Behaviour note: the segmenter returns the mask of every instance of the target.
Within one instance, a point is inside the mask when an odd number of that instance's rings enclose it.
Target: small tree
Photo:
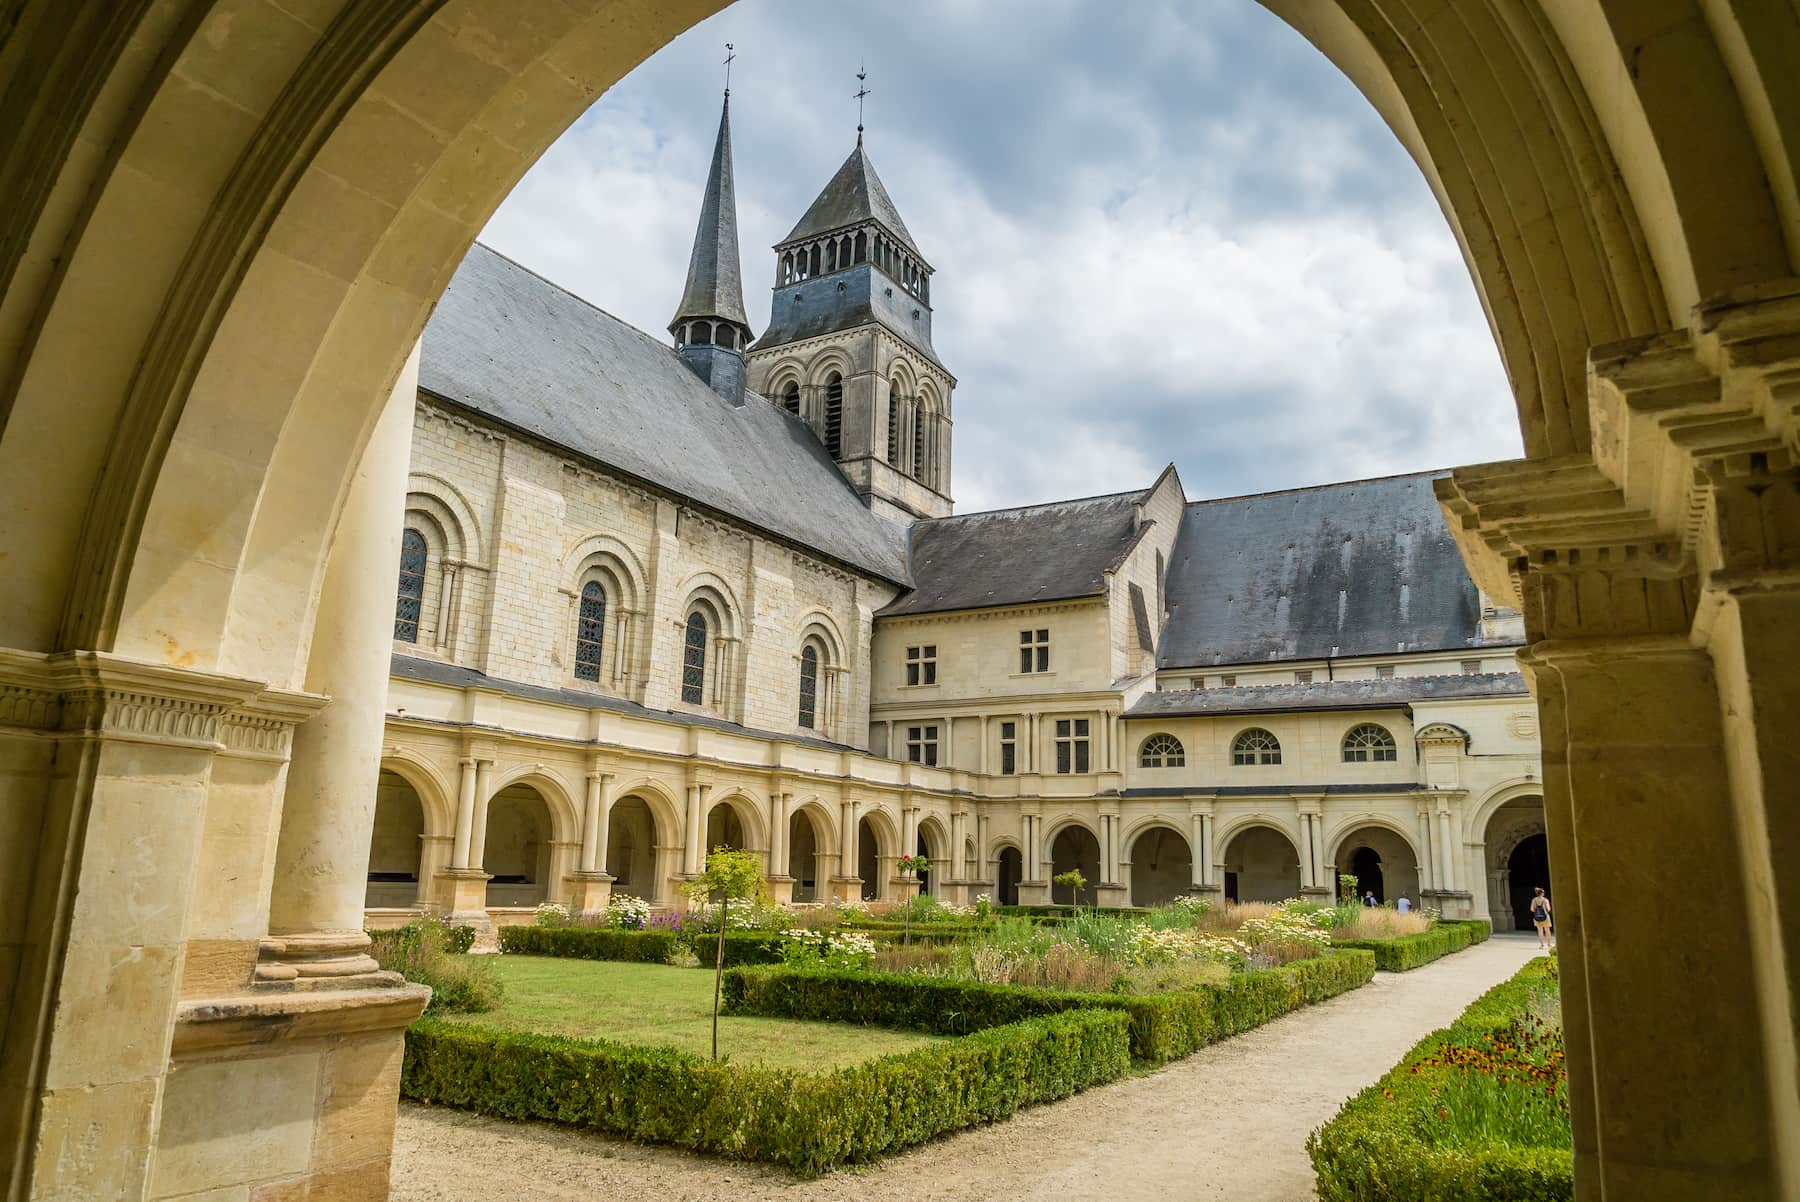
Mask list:
[[[897,867],[900,872],[917,874],[929,871],[930,863],[924,853],[915,855],[902,855],[897,861]],[[914,907],[912,899],[908,899],[903,912],[903,946],[910,946],[910,920]]]
[[[712,1060],[718,1060],[718,1023],[722,985],[723,961],[730,900],[733,896],[755,898],[764,894],[764,879],[759,858],[753,853],[719,847],[708,854],[703,872],[683,888],[687,896],[703,905],[716,893],[720,900],[719,926],[715,963],[715,989],[712,1020]]]
[[[1069,888],[1071,892],[1071,904],[1079,906],[1079,894],[1089,884],[1079,868],[1073,868],[1068,871],[1057,875],[1052,878],[1052,886],[1064,886]]]
[[[1338,876],[1339,894],[1340,901],[1346,898],[1357,900],[1359,880],[1355,874],[1343,873]]]

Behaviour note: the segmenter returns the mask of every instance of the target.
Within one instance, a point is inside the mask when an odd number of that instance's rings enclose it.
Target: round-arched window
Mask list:
[[[1234,739],[1232,747],[1232,761],[1235,766],[1281,764],[1281,750],[1279,742],[1273,734],[1261,728],[1252,728],[1242,732]]]
[[[814,729],[816,721],[819,658],[817,649],[809,643],[802,650],[800,659],[798,724],[803,728]]]
[[[699,705],[704,703],[708,625],[706,617],[700,610],[694,610],[688,617],[685,628],[681,698],[684,703]]]
[[[417,644],[422,613],[423,592],[428,559],[427,543],[423,534],[416,529],[409,527],[403,531],[394,626],[394,639]]]
[[[1365,723],[1353,728],[1345,737],[1343,743],[1343,762],[1391,762],[1397,760],[1397,748],[1395,740],[1389,731],[1377,724]]]
[[[786,386],[782,396],[782,406],[790,414],[798,416],[800,412],[800,387],[796,381],[790,381]]]
[[[579,603],[575,655],[575,677],[595,683],[601,679],[602,649],[606,611],[606,596],[602,584],[596,580],[590,580],[583,587]]]
[[[1182,744],[1175,736],[1165,733],[1157,733],[1146,739],[1140,749],[1140,766],[1146,768],[1180,767],[1185,765],[1185,752]]]

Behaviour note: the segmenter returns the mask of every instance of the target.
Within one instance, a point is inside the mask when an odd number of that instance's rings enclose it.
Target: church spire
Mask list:
[[[743,402],[744,376],[742,350],[752,338],[742,297],[729,121],[729,91],[727,87],[682,298],[669,328],[683,360],[733,405]]]

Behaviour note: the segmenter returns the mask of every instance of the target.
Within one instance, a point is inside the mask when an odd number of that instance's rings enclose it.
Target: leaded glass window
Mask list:
[[[1159,733],[1148,737],[1140,748],[1140,766],[1146,768],[1181,767],[1185,765],[1185,749],[1177,738],[1169,734]]]
[[[601,679],[602,650],[606,611],[606,598],[603,586],[597,581],[589,581],[583,587],[579,604],[578,625],[576,635],[575,674],[578,679],[597,682]]]
[[[687,618],[684,642],[682,689],[681,697],[684,703],[699,705],[704,703],[704,695],[708,629],[708,624],[704,614],[697,610]]]
[[[799,699],[799,724],[802,728],[811,729],[815,728],[819,662],[817,650],[811,644],[802,649],[800,660]]]
[[[1273,734],[1260,728],[1252,728],[1239,734],[1232,744],[1232,763],[1240,766],[1281,764],[1281,751],[1279,742]]]
[[[1363,724],[1352,729],[1346,736],[1343,743],[1343,762],[1391,762],[1397,760],[1397,747],[1393,736],[1384,728],[1375,724]]]
[[[422,613],[422,605],[428,557],[427,543],[422,533],[410,527],[403,532],[393,637],[399,641],[417,644]]]

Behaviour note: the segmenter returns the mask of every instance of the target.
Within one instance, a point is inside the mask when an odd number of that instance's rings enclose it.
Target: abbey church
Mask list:
[[[396,924],[423,907],[480,924],[523,920],[545,899],[593,913],[618,891],[669,906],[715,845],[756,850],[781,900],[896,899],[920,889],[948,901],[1074,901],[1051,877],[1077,867],[1089,883],[1078,900],[1108,906],[1155,904],[1189,891],[1247,900],[1328,894],[1346,872],[1368,893],[1518,927],[1533,886],[1548,885],[1536,712],[1515,662],[1523,625],[1468,578],[1425,473],[1231,498],[1190,497],[1173,465],[1133,491],[975,514],[953,511],[954,376],[933,347],[932,266],[878,175],[861,139],[773,254],[769,316],[759,335],[744,302],[726,101],[670,341],[636,330],[478,243],[461,265],[425,331],[418,361],[409,489],[397,580],[392,673],[366,903],[370,925]],[[925,853],[928,872],[900,873],[899,857]]]

